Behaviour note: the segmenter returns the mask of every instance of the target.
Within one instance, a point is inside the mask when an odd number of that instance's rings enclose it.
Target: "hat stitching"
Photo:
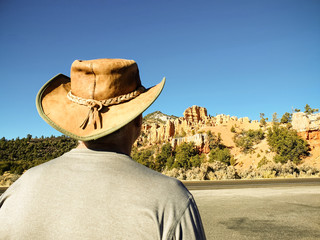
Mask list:
[[[96,74],[94,72],[93,67],[93,63],[91,63],[90,66],[91,66],[91,70],[94,76],[93,87],[92,94],[91,95],[93,100],[94,98],[94,94],[96,87]]]

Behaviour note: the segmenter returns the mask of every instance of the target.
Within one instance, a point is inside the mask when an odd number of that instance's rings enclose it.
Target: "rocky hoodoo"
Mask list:
[[[135,144],[138,146],[149,146],[166,142],[170,142],[174,148],[175,147],[183,142],[194,142],[200,151],[207,153],[209,150],[207,144],[206,145],[207,136],[206,132],[214,127],[225,126],[239,125],[247,124],[251,122],[249,118],[239,118],[232,116],[221,114],[214,117],[208,116],[206,107],[193,106],[186,109],[183,114],[183,117],[169,119],[163,123],[156,121],[152,123],[149,118],[142,126],[142,134]],[[254,122],[256,126],[259,122]]]
[[[204,121],[209,119],[207,115],[207,109],[202,107],[196,106],[195,105],[193,106],[188,108],[184,111],[183,116],[184,114],[184,119],[188,122],[194,122],[196,123],[200,121]]]

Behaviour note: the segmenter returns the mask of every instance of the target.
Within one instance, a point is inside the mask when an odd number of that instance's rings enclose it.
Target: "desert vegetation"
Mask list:
[[[304,157],[308,155],[309,149],[307,142],[298,136],[297,132],[291,129],[290,124],[281,124],[276,122],[272,126],[264,131],[262,129],[254,130],[250,129],[246,131],[234,132],[234,140],[237,147],[239,147],[244,154],[251,154],[254,150],[254,146],[265,139],[269,145],[269,151],[275,153],[273,160],[268,160],[265,156],[261,159],[256,167],[251,166],[247,169],[239,168],[229,148],[223,144],[220,134],[216,135],[210,131],[207,132],[207,139],[210,151],[207,155],[202,153],[195,147],[193,143],[183,143],[174,149],[169,143],[162,145],[161,149],[155,150],[145,149],[139,152],[144,152],[144,154],[139,153],[134,150],[133,159],[144,164],[143,156],[147,156],[148,161],[145,165],[163,173],[169,176],[184,180],[212,180],[235,179],[269,178],[284,177],[305,177],[320,176],[319,169],[305,165],[299,165]],[[153,152],[154,157],[151,157]]]
[[[304,140],[298,136],[296,131],[289,128],[285,127],[276,124],[272,126],[274,127],[268,129],[267,140],[271,150],[276,153],[274,160],[276,162],[285,163],[291,161],[296,164],[300,163],[302,158],[303,157],[308,155],[309,151],[308,143]]]
[[[181,180],[218,180],[241,179],[273,178],[281,177],[282,178],[310,177],[320,177],[319,169],[309,166],[304,166],[306,165],[299,166],[290,161],[284,164],[272,162],[267,162],[258,168],[251,167],[248,169],[238,169],[234,166],[231,165],[229,166],[221,162],[216,161],[212,163],[205,163],[198,167],[194,167],[190,169],[176,168],[169,170],[166,169],[163,173],[171,177],[177,178]]]
[[[208,143],[210,151],[209,156],[209,162],[214,163],[212,162],[218,161],[216,162],[221,162],[227,165],[232,165],[235,163],[234,160],[233,156],[231,154],[229,149],[222,143],[221,134],[216,135],[210,131],[207,132],[208,139]]]
[[[253,150],[253,146],[263,140],[265,136],[263,131],[261,130],[263,129],[255,130],[250,129],[247,131],[243,130],[239,133],[236,133],[233,138],[236,145],[236,146],[240,148],[242,152],[247,153],[251,152]]]
[[[222,118],[216,122],[221,130],[213,130],[209,127],[202,128],[192,122],[184,122],[186,126],[193,127],[188,130],[181,127],[175,131],[173,138],[180,141],[157,141],[151,144],[147,133],[142,132],[141,140],[133,147],[131,155],[134,160],[154,170],[179,179],[190,180],[248,179],[255,178],[292,177],[305,177],[320,176],[319,169],[310,165],[303,164],[304,158],[310,155],[311,148],[306,140],[300,137],[297,132],[293,130],[291,113],[286,112],[280,119],[275,112],[270,123],[263,113],[260,114],[260,122],[256,121],[256,125],[251,125],[248,121],[246,126],[255,126],[255,128],[243,127],[239,121],[235,120],[228,125]],[[57,157],[77,146],[77,141],[65,136],[53,137],[33,137],[29,134],[24,138],[18,138],[10,140],[4,138],[0,139],[0,185],[10,183],[16,179],[27,169]],[[177,117],[169,116],[164,117],[160,111],[146,116],[143,120],[158,126],[166,121],[180,121]],[[191,136],[197,136],[204,139],[205,146],[200,146],[194,142],[186,139]],[[302,114],[311,115],[318,111],[307,104]],[[229,132],[229,142],[223,140],[220,131]],[[190,111],[187,117],[191,118]],[[243,163],[242,158],[248,162]],[[296,108],[296,112],[301,111]],[[154,117],[156,121],[152,122]]]
[[[9,173],[22,174],[26,170],[32,167],[40,164],[57,157],[70,150],[76,146],[78,142],[75,140],[65,136],[55,137],[53,136],[49,137],[33,138],[30,134],[23,138],[18,138],[10,140],[3,138],[0,139],[0,175],[7,171],[11,172]]]
[[[138,151],[137,148],[133,148],[131,156],[136,161],[154,170],[161,172],[165,169],[181,168],[185,169],[189,169],[193,167],[197,167],[200,166],[203,160],[204,156],[199,155],[199,153],[193,142],[188,143],[183,143],[175,148],[174,150],[170,143],[166,143],[162,146],[160,150],[155,148],[151,148],[143,149]]]

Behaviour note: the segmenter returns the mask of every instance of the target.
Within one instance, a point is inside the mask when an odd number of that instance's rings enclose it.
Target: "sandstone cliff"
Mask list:
[[[270,150],[266,140],[254,147],[254,153],[246,154],[242,153],[235,145],[233,139],[234,133],[229,130],[234,127],[237,132],[251,129],[256,130],[261,128],[259,121],[256,120],[252,121],[247,117],[242,118],[221,114],[214,116],[208,116],[206,107],[192,106],[185,110],[182,117],[163,117],[158,111],[156,115],[158,119],[163,119],[167,121],[145,121],[142,127],[142,134],[136,142],[136,146],[150,147],[156,145],[161,146],[162,143],[169,142],[174,147],[184,142],[194,142],[199,151],[203,153],[209,153],[209,149],[207,139],[207,132],[210,131],[215,134],[221,134],[222,141],[231,151],[237,162],[238,166],[245,168],[257,166],[259,161],[264,157],[271,161],[274,155]],[[292,128],[296,130],[300,136],[307,140],[310,145],[311,153],[304,161],[313,166],[320,168],[320,113],[316,114],[307,114],[298,112],[293,114],[292,119]],[[265,131],[272,123],[268,122],[266,126],[262,128]]]
[[[301,112],[296,112],[298,113],[293,113],[292,118],[292,125],[293,129],[297,130],[297,131],[301,136],[307,140],[320,140],[320,113],[312,114],[308,114]]]
[[[293,114],[292,119],[292,128],[296,130],[301,137],[305,139],[309,143],[310,149],[310,156],[303,161],[310,166],[314,166],[318,168],[320,168],[320,113],[312,114],[307,114],[302,112],[298,112]]]
[[[209,130],[213,132],[219,132],[218,129],[222,127],[241,126],[247,128],[243,125],[251,124],[249,117],[240,118],[232,116],[221,114],[214,117],[208,116],[206,107],[193,106],[186,109],[183,114],[183,117],[169,117],[159,112],[147,115],[147,118],[144,122],[142,128],[142,134],[135,144],[138,146],[151,146],[155,144],[160,144],[166,142],[170,142],[174,147],[183,142],[189,142],[193,141],[201,152],[208,153],[209,149],[206,143],[207,137],[206,132]],[[259,123],[256,121],[252,121],[252,128],[257,128]],[[151,122],[150,116],[155,116],[156,120]],[[230,143],[230,137],[226,136],[226,141]],[[167,120],[165,121],[158,121],[157,119]]]

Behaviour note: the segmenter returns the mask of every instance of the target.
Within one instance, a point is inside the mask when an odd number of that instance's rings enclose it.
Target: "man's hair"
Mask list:
[[[116,131],[110,134],[103,137],[99,138],[95,140],[85,141],[83,141],[88,148],[95,148],[95,146],[99,145],[103,142],[104,143],[110,143],[118,140],[122,137],[124,132],[125,132],[124,129],[126,126],[126,125]]]
[[[141,115],[139,115],[139,116],[121,128],[110,134],[103,137],[99,138],[95,140],[85,141],[83,141],[85,145],[89,148],[94,148],[99,147],[102,143],[105,144],[111,144],[117,142],[118,142],[124,138],[124,137],[128,137],[127,135],[128,133],[127,128],[137,127],[141,127],[142,122],[141,121]]]

